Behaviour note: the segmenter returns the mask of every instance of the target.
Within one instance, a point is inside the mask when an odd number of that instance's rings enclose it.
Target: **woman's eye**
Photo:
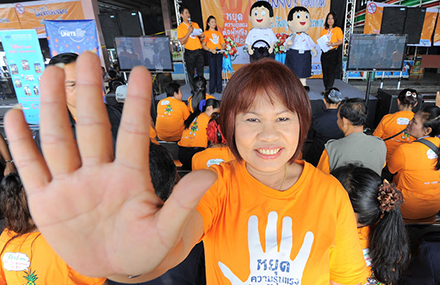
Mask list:
[[[250,118],[245,121],[249,122],[258,122],[258,119],[256,118]]]
[[[289,120],[289,118],[285,117],[280,117],[282,118],[278,118],[277,121],[284,122]]]

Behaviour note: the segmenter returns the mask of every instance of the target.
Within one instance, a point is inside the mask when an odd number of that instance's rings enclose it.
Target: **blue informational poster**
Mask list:
[[[2,30],[0,33],[0,39],[2,43],[8,63],[17,99],[23,110],[25,118],[28,124],[39,124],[40,88],[40,79],[44,69],[44,62],[37,35],[36,30]]]
[[[80,54],[83,52],[92,50],[99,54],[99,42],[97,36],[96,24],[94,20],[46,20],[45,23],[46,31],[51,57],[61,53],[70,52]]]

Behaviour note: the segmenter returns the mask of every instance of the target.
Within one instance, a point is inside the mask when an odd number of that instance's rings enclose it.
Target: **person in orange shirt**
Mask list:
[[[181,101],[183,96],[180,89],[180,84],[173,82],[166,87],[166,93],[168,97],[159,101],[157,107],[156,129],[158,138],[164,141],[179,141],[181,137],[184,127],[184,121],[189,117],[190,113],[187,107],[184,102]]]
[[[208,140],[206,132],[207,127],[213,113],[218,113],[220,105],[219,101],[212,99],[200,101],[200,107],[185,120],[185,128],[182,134],[181,139],[178,143],[179,147],[178,157],[182,165],[182,170],[191,170],[192,158],[195,153],[202,151],[208,146]]]
[[[203,239],[205,246],[207,284],[248,284],[252,283],[317,284],[361,284],[368,273],[357,235],[355,216],[346,192],[335,178],[323,173],[304,161],[297,160],[306,138],[311,119],[310,99],[296,75],[281,63],[268,59],[262,59],[237,70],[223,91],[221,129],[236,160],[187,174],[175,187],[166,204],[154,195],[148,163],[149,117],[151,97],[151,76],[146,68],[136,67],[131,74],[116,156],[114,161],[103,147],[105,140],[96,141],[99,134],[110,134],[105,125],[93,124],[94,130],[87,139],[79,137],[80,152],[71,152],[73,139],[61,136],[66,132],[67,121],[53,119],[66,117],[65,108],[51,104],[59,90],[55,87],[62,72],[58,67],[48,67],[43,75],[42,84],[49,89],[42,93],[41,123],[44,128],[53,130],[52,137],[63,137],[59,144],[52,148],[47,134],[43,133],[44,158],[34,147],[29,129],[20,110],[12,109],[6,117],[7,132],[16,164],[26,183],[30,206],[40,228],[51,244],[72,267],[86,274],[139,283],[157,277],[182,261],[196,243]],[[97,100],[86,100],[99,88],[93,88],[101,81],[99,60],[96,55],[86,52],[79,57],[79,86],[83,87],[79,101],[80,115],[90,107],[98,111],[87,115],[91,122],[103,121],[105,114],[99,107],[103,103]],[[81,131],[90,127],[81,125]]]
[[[205,78],[200,76],[198,76],[194,78],[192,90],[192,95],[188,98],[187,102],[189,111],[192,113],[199,108],[199,103],[203,100],[211,99],[215,99],[215,97],[206,93],[206,88],[207,84]],[[193,100],[194,97],[194,102]]]
[[[187,7],[181,6],[179,9],[180,17],[181,15],[182,22],[177,28],[177,35],[178,39],[185,49],[184,56],[188,78],[191,87],[192,89],[193,83],[194,75],[194,70],[196,70],[198,76],[204,76],[204,59],[202,51],[202,46],[200,41],[204,39],[204,34],[197,23],[191,21],[191,16],[189,11]]]
[[[418,104],[418,94],[416,90],[412,89],[404,89],[399,94],[397,100],[398,109],[399,111],[393,114],[389,114],[384,116],[379,123],[374,132],[373,135],[383,139],[387,148],[386,162],[390,160],[392,154],[398,146],[404,143],[412,142],[416,139],[408,135],[405,131],[409,121],[413,119],[414,115],[412,109]]]
[[[208,50],[208,61],[210,74],[209,85],[209,91],[211,94],[218,93],[222,93],[222,64],[223,54],[218,52],[225,49],[225,42],[222,34],[218,31],[217,26],[216,20],[214,16],[210,15],[207,20],[206,29],[204,33],[205,37],[202,43],[203,49]]]
[[[27,203],[27,199],[20,178],[15,172],[4,177],[0,184],[0,207],[5,219],[5,228],[0,237],[1,258],[0,273],[0,284],[79,284],[98,285],[107,284],[106,278],[92,278],[81,275],[68,266],[53,250],[42,235],[38,230],[33,221]]]
[[[335,12],[331,12],[327,14],[324,25],[325,29],[321,31],[320,37],[327,35],[329,39],[327,46],[332,48],[326,52],[322,52],[321,57],[321,64],[322,68],[323,80],[325,90],[323,93],[329,89],[333,87],[336,76],[339,68],[338,59],[339,57],[338,48],[343,42],[343,33],[341,29],[337,25],[337,18]]]
[[[393,181],[397,187],[403,194],[405,202],[402,205],[401,209],[403,217],[407,219],[422,219],[434,216],[440,209],[440,165],[438,148],[440,144],[440,140],[438,136],[440,133],[440,108],[436,106],[428,106],[415,114],[414,118],[410,122],[407,128],[408,133],[418,139],[411,143],[402,144],[394,151],[388,164],[388,168],[391,173],[395,175]]]
[[[226,144],[226,140],[221,132],[219,122],[218,116],[210,120],[208,124],[207,129],[207,137],[210,145],[207,149],[197,153],[193,156],[192,161],[192,170],[196,170],[203,169],[207,168],[212,165],[218,165],[223,162],[227,162],[233,160],[234,158],[233,154],[230,151]]]
[[[372,275],[367,284],[378,284],[373,281],[376,280],[385,284],[397,284],[398,279],[405,269],[408,264],[409,258],[409,240],[399,207],[403,202],[402,193],[384,179],[383,183],[380,176],[372,170],[356,164],[349,164],[336,169],[330,173],[339,180],[349,195],[357,220],[359,237],[367,265],[371,269]]]

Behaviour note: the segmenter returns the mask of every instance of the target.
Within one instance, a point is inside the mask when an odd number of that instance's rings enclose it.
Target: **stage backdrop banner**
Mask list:
[[[427,8],[426,10],[423,27],[419,44],[408,44],[408,46],[421,46],[430,47],[432,44],[431,40],[435,25],[437,16],[438,16],[438,9],[436,8]]]
[[[391,6],[396,7],[403,7],[403,6],[373,2],[368,2],[367,4],[366,11],[364,29],[364,34],[380,34],[383,12],[383,8]]]
[[[47,36],[51,57],[61,53],[70,52],[80,54],[83,52],[92,50],[99,53],[99,46],[97,34],[96,24],[94,20],[66,20],[52,21],[46,20],[45,24]]]
[[[44,20],[83,20],[84,16],[82,8],[81,1],[71,0],[59,0],[57,1],[35,1],[18,3],[14,4],[17,15],[23,29],[36,29],[39,38],[46,38]]]
[[[0,30],[8,30],[21,29],[21,26],[17,16],[13,5],[11,4],[6,4],[4,5],[0,5]]]
[[[39,124],[40,88],[40,78],[44,69],[44,62],[37,35],[35,30],[10,30],[8,31],[0,31],[0,36],[8,63],[17,99],[22,107],[26,121],[30,124]]]
[[[256,0],[201,0],[202,14],[205,23],[197,23],[206,29],[206,20],[211,14],[216,18],[219,31],[223,34],[224,38],[230,37],[233,41],[237,43],[239,53],[236,58],[231,59],[233,64],[244,64],[249,62],[249,55],[243,52],[243,48],[248,31],[253,27],[249,19],[250,8]],[[290,34],[287,23],[287,16],[290,9],[296,6],[303,6],[309,10],[312,20],[312,24],[307,32],[315,42],[319,37],[321,31],[324,27],[325,18],[330,9],[331,0],[268,0],[274,10],[274,20],[272,28],[275,34],[280,33]],[[312,59],[312,70],[313,74],[320,73],[320,62],[319,49],[317,45],[318,55]]]
[[[436,46],[440,46],[440,13],[438,13],[437,18],[437,24],[435,29],[434,40],[434,44],[432,45]]]

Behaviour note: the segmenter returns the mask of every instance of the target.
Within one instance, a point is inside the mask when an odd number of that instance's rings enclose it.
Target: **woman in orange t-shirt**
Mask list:
[[[207,127],[213,113],[219,112],[220,102],[214,99],[209,99],[207,100],[202,100],[198,109],[187,118],[184,124],[185,128],[182,134],[180,141],[178,142],[179,148],[178,156],[184,170],[191,170],[192,157],[196,153],[204,150],[208,145],[208,140],[206,132]]]
[[[350,200],[357,218],[358,229],[359,237],[367,266],[371,269],[372,276],[367,284],[378,284],[373,282],[375,279],[384,284],[396,284],[400,276],[406,267],[409,260],[409,240],[402,217],[401,213],[399,208],[403,201],[401,192],[387,182],[382,180],[380,176],[372,170],[355,164],[350,164],[336,169],[330,173],[335,176],[341,183],[349,194]]]
[[[222,34],[218,31],[217,26],[216,20],[214,16],[210,15],[207,20],[205,32],[204,33],[205,37],[202,43],[203,49],[208,50],[208,60],[210,76],[209,79],[209,94],[222,93],[222,64],[223,54],[218,52],[225,49],[225,42]]]
[[[418,104],[418,94],[416,90],[412,89],[404,89],[399,94],[397,100],[398,109],[399,111],[393,114],[388,114],[383,117],[374,131],[373,135],[383,139],[385,142],[387,149],[386,162],[390,160],[392,154],[398,146],[404,143],[412,142],[416,139],[408,135],[405,131],[409,121],[413,119],[414,115],[412,109]]]
[[[401,209],[403,217],[407,219],[422,219],[434,216],[440,209],[440,169],[439,152],[440,140],[438,136],[440,135],[440,108],[436,106],[428,106],[415,114],[414,118],[410,122],[407,128],[409,134],[418,139],[414,142],[400,145],[394,152],[388,164],[388,168],[391,173],[395,174],[393,181],[403,194],[405,202],[402,205]]]
[[[198,76],[194,78],[193,86],[192,95],[188,98],[187,103],[190,113],[192,113],[199,108],[199,103],[203,100],[211,99],[215,99],[215,97],[208,94],[206,94],[206,87],[207,83],[205,78],[200,76]]]
[[[331,12],[327,14],[324,25],[325,29],[321,31],[320,37],[327,35],[329,39],[326,45],[332,48],[326,52],[322,52],[321,57],[321,62],[324,86],[326,91],[333,87],[334,81],[336,77],[339,66],[338,61],[339,56],[338,51],[339,51],[338,47],[343,44],[343,34],[341,29],[336,25],[337,20],[335,12]]]
[[[1,258],[0,273],[0,284],[79,284],[99,285],[106,284],[106,278],[92,278],[84,276],[76,272],[72,269],[56,254],[36,227],[32,219],[27,203],[27,199],[20,178],[15,172],[4,177],[0,185],[0,208],[5,218],[5,228],[0,237]]]
[[[197,153],[193,156],[192,161],[192,170],[205,169],[212,165],[218,165],[223,162],[233,161],[234,157],[226,144],[226,140],[221,132],[219,122],[218,116],[210,120],[208,124],[207,129],[207,137],[210,145],[207,149]]]

